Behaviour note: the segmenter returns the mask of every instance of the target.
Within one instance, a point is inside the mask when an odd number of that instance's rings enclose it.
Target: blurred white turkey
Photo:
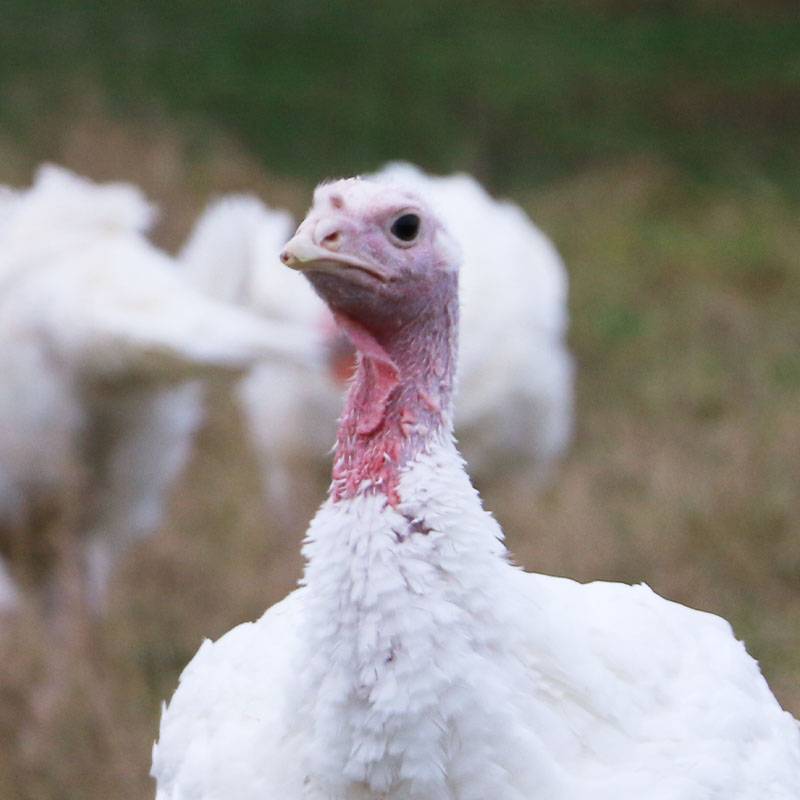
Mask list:
[[[255,311],[262,318],[292,324],[319,335],[320,358],[312,368],[291,362],[265,361],[256,365],[241,383],[238,390],[251,438],[261,463],[266,495],[278,513],[291,504],[292,487],[299,480],[309,480],[309,470],[326,470],[335,434],[335,421],[341,408],[344,382],[333,377],[330,370],[332,349],[342,345],[328,310],[300,275],[284,268],[277,257],[295,227],[289,213],[268,208],[258,198],[247,196],[227,196],[213,203],[200,218],[179,257],[190,283],[211,297]],[[352,351],[345,345],[345,357],[351,365]]]
[[[374,178],[413,186],[437,208],[464,251],[461,288],[463,329],[456,433],[473,475],[479,480],[510,466],[535,466],[543,475],[567,446],[572,430],[573,363],[565,345],[567,322],[567,274],[555,248],[516,205],[495,200],[470,176],[431,177],[409,164],[389,164]],[[245,305],[267,318],[287,320],[328,333],[328,374],[273,363],[256,369],[241,386],[241,398],[264,469],[268,494],[274,502],[284,499],[293,479],[308,476],[309,464],[326,465],[335,433],[334,425],[352,352],[333,326],[328,311],[302,279],[282,269],[276,255],[291,233],[292,221],[285,212],[268,209],[256,198],[231,196],[210,205],[180,256],[195,284],[214,297]]]
[[[185,284],[172,261],[143,237],[154,212],[136,188],[121,184],[96,185],[55,166],[44,166],[28,191],[0,193],[0,546],[0,550],[47,594],[52,592],[56,563],[66,548],[81,549],[95,605],[101,602],[113,558],[129,543],[158,525],[166,491],[184,462],[199,414],[196,389],[185,385],[189,378],[217,376],[231,380],[261,358],[278,354],[282,360],[311,358],[319,346],[305,330],[287,334],[285,327],[215,302]],[[15,591],[2,567],[3,596],[12,597]]]
[[[452,414],[458,314],[458,246],[422,198],[401,187],[350,179],[320,187],[308,216],[282,254],[285,262],[305,272],[361,355],[339,427],[330,495],[310,525],[304,549],[307,562],[302,586],[254,623],[241,624],[215,643],[205,642],[186,670],[164,715],[153,761],[158,800],[490,800],[796,800],[800,794],[800,728],[774,699],[756,665],[721,618],[668,602],[643,586],[573,581],[522,572],[509,563],[498,524],[482,507],[452,440]]]

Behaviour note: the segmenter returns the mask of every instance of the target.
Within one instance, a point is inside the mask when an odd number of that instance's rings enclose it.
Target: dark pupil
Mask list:
[[[392,224],[391,231],[396,237],[402,241],[411,241],[416,237],[419,230],[420,222],[420,218],[415,214],[405,214],[400,217]]]

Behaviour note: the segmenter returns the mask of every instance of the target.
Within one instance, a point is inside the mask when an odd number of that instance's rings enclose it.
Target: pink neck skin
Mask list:
[[[389,334],[375,335],[357,321],[342,314],[336,314],[337,321],[359,352],[358,363],[338,431],[331,495],[334,501],[355,497],[365,481],[369,482],[369,491],[379,491],[385,494],[390,505],[396,508],[400,501],[398,486],[402,467],[425,450],[428,444],[442,429],[451,427],[452,413],[451,402],[456,359],[457,300],[455,291],[448,291],[435,311],[417,317]]]

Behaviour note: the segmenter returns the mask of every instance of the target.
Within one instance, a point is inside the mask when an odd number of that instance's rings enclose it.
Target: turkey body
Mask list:
[[[800,792],[800,729],[774,699],[756,665],[722,619],[662,599],[646,587],[607,583],[579,584],[569,580],[525,573],[508,564],[497,525],[481,506],[452,445],[446,442],[408,468],[401,479],[401,505],[392,510],[370,495],[346,508],[327,502],[310,527],[305,552],[312,566],[302,586],[256,622],[240,625],[215,643],[206,642],[187,668],[163,719],[153,764],[160,800],[285,798],[459,800],[468,798],[606,800],[647,796],[656,800],[756,799],[789,800]]]
[[[573,581],[523,572],[510,564],[498,523],[483,509],[453,442],[452,403],[458,309],[456,244],[421,195],[408,188],[352,179],[318,187],[313,207],[282,255],[283,262],[307,274],[359,351],[358,365],[339,425],[330,494],[310,525],[303,551],[307,563],[301,587],[255,622],[239,626],[215,643],[206,642],[185,671],[164,716],[152,759],[158,800],[257,800],[612,800],[645,797],[655,800],[793,800],[800,791],[800,728],[781,709],[753,661],[722,619],[669,602],[643,586]]]

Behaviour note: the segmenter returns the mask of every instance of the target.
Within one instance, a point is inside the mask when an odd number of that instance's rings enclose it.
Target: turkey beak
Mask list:
[[[300,271],[341,272],[347,270],[354,270],[364,273],[381,282],[387,282],[389,278],[381,267],[373,263],[341,251],[343,237],[341,227],[333,224],[334,220],[325,220],[312,227],[308,225],[308,221],[301,224],[294,236],[285,246],[279,258],[286,266]]]
[[[286,245],[280,256],[281,261],[290,268],[302,271],[306,265],[319,260],[323,254],[320,248],[303,229],[302,225],[301,227]]]

